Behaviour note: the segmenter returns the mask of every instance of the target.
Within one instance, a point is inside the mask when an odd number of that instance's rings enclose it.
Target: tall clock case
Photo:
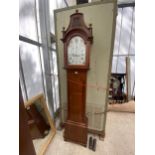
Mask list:
[[[67,29],[63,28],[63,36],[62,40],[64,44],[64,62],[65,68],[67,72],[67,81],[68,105],[68,114],[67,119],[65,123],[65,129],[64,136],[65,140],[71,141],[86,146],[87,142],[87,131],[88,121],[86,115],[86,83],[87,71],[89,68],[90,50],[90,46],[92,42],[92,27],[87,27],[84,22],[84,15],[76,10],[76,13],[72,14],[70,17],[70,21],[69,25]]]

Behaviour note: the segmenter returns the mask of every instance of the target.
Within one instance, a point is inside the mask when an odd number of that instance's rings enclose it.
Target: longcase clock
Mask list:
[[[89,68],[90,56],[90,48],[93,41],[92,31],[92,27],[91,23],[88,28],[84,21],[84,19],[83,14],[78,12],[78,10],[76,10],[76,12],[70,16],[70,21],[69,25],[67,29],[63,28],[62,35],[63,33],[62,41],[64,44],[64,68],[66,69],[67,73],[67,88],[68,106],[67,119],[65,123],[64,140],[73,142],[86,146],[87,142],[87,130],[88,122],[85,111],[86,103],[86,88],[87,72]]]

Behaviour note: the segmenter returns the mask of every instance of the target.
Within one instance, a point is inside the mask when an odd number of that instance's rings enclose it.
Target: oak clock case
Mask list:
[[[62,39],[61,39],[64,45],[64,68],[66,69],[67,75],[67,91],[66,89],[68,96],[68,112],[67,119],[65,123],[64,140],[69,141],[80,144],[84,146],[88,145],[87,144],[87,136],[88,120],[85,113],[86,101],[86,88],[87,72],[89,68],[90,50],[91,45],[93,41],[92,31],[92,27],[91,23],[88,28],[84,21],[84,15],[76,10],[76,12],[70,16],[70,22],[68,28],[65,30],[64,26],[63,28],[62,35],[63,35]]]

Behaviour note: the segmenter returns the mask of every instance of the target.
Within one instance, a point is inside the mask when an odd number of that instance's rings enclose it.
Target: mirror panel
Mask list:
[[[41,94],[32,98],[25,103],[26,113],[27,111],[28,124],[30,131],[30,132],[34,146],[35,150],[37,155],[43,155],[47,148],[49,143],[50,143],[56,132],[56,130],[55,128],[52,120],[47,107],[43,94]]]

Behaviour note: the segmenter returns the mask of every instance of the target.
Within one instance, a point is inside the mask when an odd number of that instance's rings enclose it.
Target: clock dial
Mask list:
[[[81,37],[77,36],[76,36],[72,38],[69,43],[67,51],[68,51],[67,57],[68,61],[68,64],[73,65],[81,65],[85,64],[86,58],[86,47],[84,41]]]

